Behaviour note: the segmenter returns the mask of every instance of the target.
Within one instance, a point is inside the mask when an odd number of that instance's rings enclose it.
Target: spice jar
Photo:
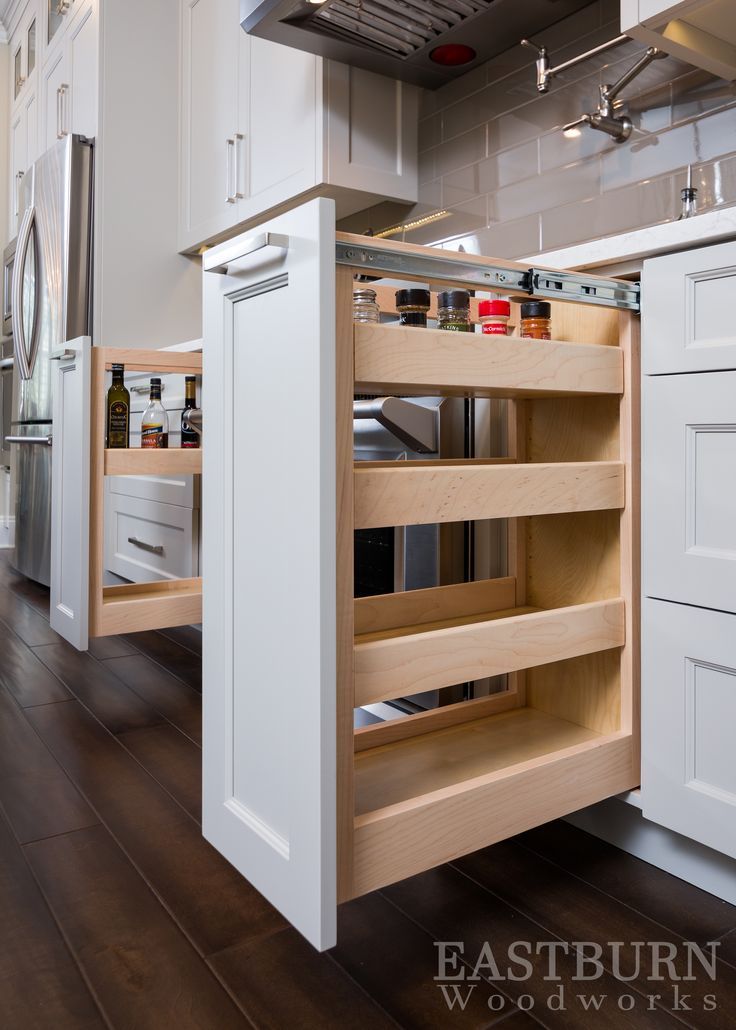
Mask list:
[[[464,290],[449,290],[438,293],[438,312],[437,329],[471,332],[473,328],[470,321],[470,300],[469,293]]]
[[[547,340],[551,340],[551,304],[541,301],[529,301],[521,304],[520,337]]]
[[[508,323],[511,312],[510,302],[506,300],[495,299],[480,301],[478,311],[483,334],[498,335],[507,335],[508,329]]]
[[[353,321],[356,323],[378,323],[380,320],[380,310],[376,299],[377,295],[375,290],[366,288],[353,291]]]
[[[426,289],[413,288],[396,290],[396,306],[400,316],[400,326],[427,327],[427,315],[430,305],[430,291]]]

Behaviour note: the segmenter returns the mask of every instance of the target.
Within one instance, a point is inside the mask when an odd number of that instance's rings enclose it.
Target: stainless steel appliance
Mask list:
[[[0,467],[9,467],[11,462],[10,445],[4,441],[11,433],[13,381],[13,342],[12,337],[4,337],[0,344]]]
[[[5,249],[3,255],[3,300],[2,331],[5,336],[12,336],[12,279],[16,248],[16,239],[13,239]]]
[[[590,0],[474,0],[261,0],[240,0],[241,25],[247,33],[429,88],[437,88],[517,44],[522,36],[532,36],[589,4]],[[461,57],[466,59],[461,63],[452,63]]]
[[[90,332],[90,304],[93,142],[72,134],[51,147],[23,177],[20,187],[20,219],[12,281],[12,319],[14,346],[14,407],[11,433],[6,439],[12,446],[16,489],[14,566],[19,572],[48,586],[50,578],[50,522],[52,418],[52,353],[67,341]]]

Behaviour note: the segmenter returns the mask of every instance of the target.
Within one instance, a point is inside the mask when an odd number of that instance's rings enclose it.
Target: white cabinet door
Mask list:
[[[246,199],[241,202],[239,221],[245,220],[252,213],[267,210],[314,187],[317,181],[317,123],[319,99],[318,78],[322,69],[322,60],[313,55],[252,36],[250,40],[249,67],[241,67],[241,87],[246,90],[241,96],[241,109],[250,101],[250,119],[248,143],[249,163],[249,182],[243,183]]]
[[[52,457],[50,623],[52,628],[80,651],[88,648],[90,465],[90,411],[91,339],[84,336],[66,344],[66,357],[62,357],[55,367]]]
[[[63,96],[62,129],[94,138],[97,134],[98,108],[98,18],[96,2],[81,5],[80,0],[75,0],[75,8],[79,8],[70,26],[66,43],[69,87]]]
[[[729,369],[736,369],[736,333],[733,316],[734,295],[736,291],[736,243],[725,243],[650,259],[644,262],[642,278],[642,370],[644,374],[661,374]]]
[[[318,198],[204,255],[203,409],[207,412],[207,438],[216,445],[203,448],[203,712],[203,831],[206,838],[320,950],[331,946],[336,940],[335,509],[335,340],[334,203]],[[311,546],[289,547],[295,532]]]
[[[237,221],[237,192],[235,184],[237,134],[244,134],[238,127],[238,66],[240,37],[238,0],[181,0],[182,39],[181,180],[180,247],[185,249],[222,232]]]
[[[329,181],[344,188],[415,203],[418,197],[417,158],[418,89],[414,86],[367,71],[332,61],[326,61],[327,121],[326,158]]]
[[[22,179],[28,167],[27,114],[22,106],[15,113],[11,120],[10,129],[10,172],[9,234],[11,238],[16,235],[18,224],[20,185]]]
[[[736,764],[733,753],[733,728],[736,723],[736,616],[655,600],[644,600],[642,615],[642,796],[644,817],[736,858]]]
[[[644,377],[643,390],[642,461],[643,585],[644,595],[729,611],[736,611],[736,372]]]
[[[66,116],[68,109],[68,96],[70,89],[70,79],[66,48],[63,46],[55,50],[49,62],[44,66],[42,80],[43,102],[43,123],[41,152],[44,152],[56,143],[58,139],[69,132]]]

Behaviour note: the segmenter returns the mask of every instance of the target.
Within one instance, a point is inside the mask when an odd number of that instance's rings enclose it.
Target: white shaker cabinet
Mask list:
[[[642,364],[646,373],[642,388],[642,567],[643,575],[642,646],[642,800],[644,817],[736,858],[736,776],[730,732],[736,716],[736,512],[736,337],[731,320],[736,266],[736,243],[728,243],[646,260],[642,280]]]
[[[10,237],[16,236],[19,210],[20,184],[23,177],[38,155],[38,107],[36,93],[28,90],[12,112],[10,120],[10,149],[9,212],[8,233]]]
[[[631,0],[621,0],[621,28],[623,32],[644,43],[659,47],[671,55],[728,80],[736,78],[736,6],[731,0]]]
[[[335,198],[339,217],[366,207],[380,198],[411,202],[417,200],[417,91],[414,87],[358,69],[350,69],[321,58],[245,34],[239,24],[239,0],[180,0],[182,54],[181,59],[180,195],[179,248],[187,252],[254,224],[266,213],[272,213],[312,196],[323,195]]]
[[[68,25],[60,44],[51,51],[43,69],[43,113],[42,150],[46,150],[62,137],[71,133],[78,133],[92,138],[97,135],[98,37],[96,2],[76,0],[74,18]]]
[[[645,817],[736,859],[736,765],[733,754],[733,728],[736,723],[736,617],[726,613],[648,599],[643,604],[644,633],[642,643],[642,803]]]

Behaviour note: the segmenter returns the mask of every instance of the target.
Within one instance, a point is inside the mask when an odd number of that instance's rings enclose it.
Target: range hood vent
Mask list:
[[[443,37],[450,29],[482,11],[486,11],[497,0],[371,0],[327,0],[315,9],[310,21],[312,30],[329,34],[348,40],[356,45],[381,52],[400,59],[406,59],[431,44],[438,45]]]
[[[247,33],[430,88],[437,88],[517,44],[522,37],[540,33],[555,22],[590,4],[591,0],[326,0],[322,3],[311,3],[307,0],[241,0],[241,25]],[[478,55],[472,62],[459,66],[441,66],[429,57],[435,48],[444,44],[460,44],[471,47]]]

